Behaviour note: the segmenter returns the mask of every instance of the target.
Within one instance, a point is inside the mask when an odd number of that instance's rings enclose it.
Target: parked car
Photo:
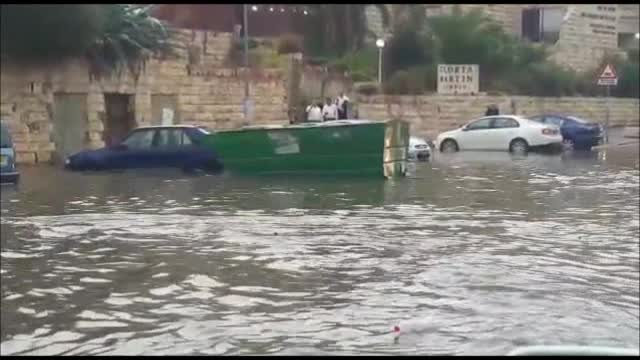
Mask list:
[[[565,147],[570,149],[589,150],[594,146],[599,145],[602,141],[604,133],[603,129],[599,124],[587,121],[577,117],[571,116],[552,114],[534,116],[529,118],[544,124],[552,124],[559,127],[563,138],[563,143]]]
[[[97,170],[147,168],[179,168],[186,171],[199,170],[210,172],[217,172],[222,170],[222,165],[217,156],[214,152],[199,145],[200,140],[209,132],[199,127],[183,125],[176,126],[155,126],[138,128],[130,132],[120,144],[96,150],[85,150],[70,156],[65,161],[65,167],[71,170]]]
[[[426,161],[430,158],[431,154],[431,149],[427,141],[421,138],[412,136],[411,135],[409,143],[408,155],[409,159],[415,159],[419,161]]]
[[[0,122],[0,183],[17,183],[19,179],[19,173],[16,167],[16,154],[11,135],[8,128],[4,122]]]
[[[549,146],[561,145],[562,137],[557,126],[549,124],[544,124],[530,120],[520,116],[508,115],[500,115],[479,118],[457,129],[441,133],[436,140],[436,147],[442,152],[453,152],[461,150],[504,150],[522,153],[534,148]]]

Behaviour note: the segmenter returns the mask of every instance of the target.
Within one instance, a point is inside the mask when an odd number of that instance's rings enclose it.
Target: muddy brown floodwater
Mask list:
[[[1,197],[1,354],[503,354],[518,346],[573,344],[637,347],[639,339],[639,174],[637,152],[594,152],[586,154],[535,155],[519,158],[500,153],[438,154],[432,162],[413,165],[410,177],[391,181],[350,178],[239,178],[228,176],[188,176],[175,172],[76,174],[49,167],[23,168],[20,188],[3,187]],[[413,325],[395,343],[390,332],[393,326],[410,319]]]

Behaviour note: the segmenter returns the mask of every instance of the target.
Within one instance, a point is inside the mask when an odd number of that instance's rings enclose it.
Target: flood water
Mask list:
[[[410,177],[391,181],[351,178],[237,178],[229,176],[191,176],[166,172],[87,174],[68,173],[51,167],[23,168],[20,188],[3,187],[1,205],[1,354],[12,354],[484,354],[503,354],[519,346],[573,344],[637,347],[639,339],[639,175],[637,154],[594,152],[590,154],[536,155],[520,158],[501,153],[439,155],[430,163],[415,164]],[[408,321],[397,343],[390,333],[393,326]]]

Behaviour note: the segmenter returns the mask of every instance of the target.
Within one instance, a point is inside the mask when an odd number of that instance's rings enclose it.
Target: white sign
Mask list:
[[[479,91],[479,65],[464,64],[460,65],[438,64],[438,75],[437,92],[440,94],[477,94]]]
[[[297,138],[287,132],[283,131],[274,131],[268,133],[268,137],[272,140],[275,149],[275,153],[279,155],[286,154],[295,154],[300,153],[300,149]]]
[[[616,86],[617,84],[617,79],[598,79],[598,85],[609,86]]]
[[[169,108],[163,108],[162,111],[162,123],[160,123],[164,126],[173,125],[174,115],[174,113],[173,109]]]
[[[613,86],[617,85],[617,75],[613,66],[609,64],[607,64],[599,77],[598,81],[598,85]]]

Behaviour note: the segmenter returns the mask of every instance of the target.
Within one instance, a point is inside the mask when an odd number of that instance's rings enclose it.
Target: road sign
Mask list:
[[[617,79],[605,79],[599,78],[598,81],[598,85],[609,86],[616,86],[617,84]]]
[[[611,64],[607,64],[603,70],[601,74],[598,79],[598,85],[611,86],[616,86],[617,84],[617,75],[614,68]]]

